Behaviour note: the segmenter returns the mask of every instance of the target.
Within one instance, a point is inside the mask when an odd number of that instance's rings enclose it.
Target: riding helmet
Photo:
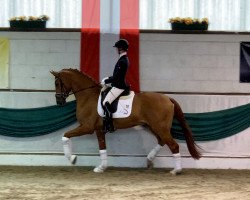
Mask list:
[[[127,40],[125,39],[121,39],[117,41],[113,47],[120,48],[124,50],[128,50],[129,44]]]

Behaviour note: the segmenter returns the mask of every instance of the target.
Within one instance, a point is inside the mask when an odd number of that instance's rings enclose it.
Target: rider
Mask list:
[[[126,75],[129,65],[129,60],[127,54],[128,49],[129,45],[128,41],[124,39],[121,39],[117,41],[113,47],[116,47],[119,55],[119,58],[116,64],[113,72],[113,76],[108,77],[103,79],[101,83],[102,84],[108,84],[110,83],[112,87],[110,91],[108,93],[103,102],[105,113],[104,125],[106,130],[110,132],[113,132],[114,130],[112,118],[112,113],[110,112],[110,108],[111,104],[124,90],[128,88],[128,86],[126,83],[125,79]]]

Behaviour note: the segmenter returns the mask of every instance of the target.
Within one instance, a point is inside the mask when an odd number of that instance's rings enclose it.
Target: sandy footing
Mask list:
[[[105,173],[99,174],[94,173],[91,168],[75,167],[20,167],[0,166],[0,200],[7,200],[60,200],[132,200],[157,200],[161,199],[168,200],[231,200],[235,199],[240,200],[246,200],[250,199],[250,170],[208,170],[184,169],[181,175],[174,176],[169,173],[169,170],[163,169],[155,169],[151,170],[141,169],[128,169],[116,168],[108,169]]]

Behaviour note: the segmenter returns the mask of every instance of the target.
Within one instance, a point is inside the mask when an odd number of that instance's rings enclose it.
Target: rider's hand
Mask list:
[[[105,80],[109,79],[107,78],[109,77],[106,77],[102,79],[101,84],[101,85],[105,85]]]

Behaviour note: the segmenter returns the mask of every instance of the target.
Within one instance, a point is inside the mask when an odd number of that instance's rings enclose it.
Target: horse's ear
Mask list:
[[[49,72],[54,75],[56,77],[60,76],[59,75],[59,73],[52,70]]]

